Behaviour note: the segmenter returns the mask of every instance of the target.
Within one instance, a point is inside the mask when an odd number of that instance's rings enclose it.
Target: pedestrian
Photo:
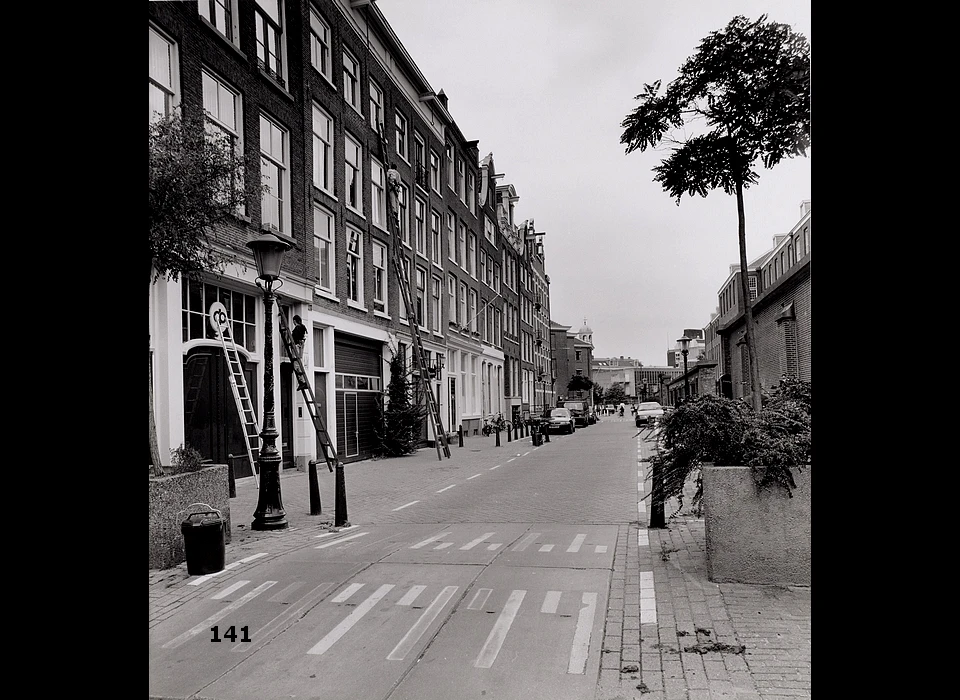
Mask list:
[[[399,195],[401,187],[401,177],[396,168],[396,164],[391,162],[386,175],[388,192],[389,208],[394,218],[398,219],[399,215]]]
[[[299,355],[302,360],[306,333],[306,329],[299,315],[293,315],[294,324],[294,328],[292,332],[293,341],[297,349]]]

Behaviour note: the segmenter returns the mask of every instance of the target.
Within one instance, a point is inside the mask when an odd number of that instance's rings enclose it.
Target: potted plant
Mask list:
[[[708,569],[711,580],[809,585],[809,468],[812,456],[810,383],[795,379],[786,379],[764,396],[759,413],[743,401],[708,394],[687,400],[659,420],[656,452],[650,460],[653,483],[651,498],[655,506],[675,497],[683,506],[685,486],[693,484],[692,504],[695,516],[704,518],[707,542]]]

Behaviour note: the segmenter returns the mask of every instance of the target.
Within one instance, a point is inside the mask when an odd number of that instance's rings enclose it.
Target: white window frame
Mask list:
[[[361,142],[345,132],[345,149],[344,153],[345,171],[345,188],[344,197],[347,208],[359,214],[363,215],[363,200],[362,196],[363,186],[363,151]]]
[[[417,317],[417,324],[420,329],[427,330],[428,325],[427,314],[428,309],[427,288],[427,281],[429,276],[426,269],[416,265],[415,272],[415,309]]]
[[[448,275],[447,278],[448,315],[448,322],[455,324],[457,323],[457,310],[456,295],[457,281],[454,275]]]
[[[496,229],[493,221],[484,214],[484,232],[485,236],[490,243],[496,246]]]
[[[468,322],[467,324],[471,332],[477,332],[477,317],[478,295],[476,291],[471,287],[468,292]]]
[[[286,74],[285,65],[285,42],[283,4],[280,0],[255,0],[255,39],[258,62],[260,69],[286,87],[285,78]],[[271,11],[277,12],[275,17]]]
[[[465,282],[459,282],[459,303],[458,322],[461,327],[465,327],[468,321],[467,310],[467,287]]]
[[[408,249],[411,248],[409,225],[410,212],[408,203],[409,201],[409,189],[407,185],[401,182],[398,194],[398,222],[401,240]]]
[[[370,110],[370,118],[371,126],[375,132],[379,135],[383,125],[384,107],[384,93],[382,89],[372,78],[369,82]]]
[[[475,279],[477,278],[476,261],[476,257],[477,239],[475,233],[469,232],[467,236],[467,247],[466,262],[467,272]]]
[[[371,206],[371,220],[374,225],[382,229],[386,230],[386,202],[385,198],[386,192],[385,167],[377,160],[371,157],[370,174],[370,178],[372,187]]]
[[[151,106],[149,113],[149,121],[153,122],[159,118],[155,114],[160,114],[161,118],[169,116],[178,105],[179,101],[179,65],[177,44],[153,26],[149,25],[149,60],[148,83],[152,94],[149,102],[153,102],[152,95],[156,95],[162,99],[163,103],[162,111],[154,111]]]
[[[433,263],[438,266],[442,266],[442,231],[441,233],[442,222],[441,215],[431,208],[431,258]]]
[[[310,31],[311,35],[310,42],[310,58],[312,66],[332,85],[332,44],[331,39],[332,35],[330,26],[312,6],[310,12]]]
[[[243,119],[242,112],[242,101],[239,91],[205,67],[201,69],[202,79],[203,104],[206,118],[206,127],[208,131],[216,130],[225,135],[230,141],[234,155],[243,156],[242,130]],[[238,213],[245,214],[245,208],[242,204],[238,209]]]
[[[441,277],[433,274],[432,278],[431,303],[432,309],[432,331],[436,334],[441,334],[442,308],[442,293],[443,281]]]
[[[260,139],[261,173],[265,185],[271,187],[270,191],[264,191],[261,200],[261,222],[274,225],[279,232],[289,233],[290,209],[290,176],[288,164],[289,160],[289,132],[274,120],[260,112]],[[265,181],[270,177],[263,174],[264,163],[278,169],[279,183],[274,184]],[[276,200],[275,207],[267,208],[265,203],[269,200]],[[274,139],[279,136],[280,140],[279,149]],[[269,214],[276,209],[276,220]]]
[[[480,250],[478,258],[478,279],[482,282],[486,282],[485,278],[486,264],[486,256],[484,252]]]
[[[406,255],[400,254],[401,267],[405,282],[408,286],[411,280],[410,271],[410,262]],[[402,295],[398,301],[399,317],[402,322],[407,323],[409,322],[406,306]]]
[[[418,197],[415,197],[414,216],[414,242],[417,254],[425,258],[427,257],[426,222],[426,203]]]
[[[466,225],[463,221],[458,222],[457,247],[457,255],[456,264],[466,271],[466,259],[467,255],[466,244]]]
[[[315,282],[316,290],[331,295],[335,294],[336,273],[335,266],[335,217],[332,212],[314,202],[314,226],[313,230],[316,271]],[[324,274],[324,258],[321,252],[326,248],[326,284],[323,280]]]
[[[388,309],[387,247],[381,242],[374,240],[372,243],[372,265],[374,273],[373,300],[374,313],[387,315]]]
[[[409,124],[407,118],[399,111],[395,111],[395,118],[396,152],[405,162],[409,163]]]
[[[456,263],[456,224],[454,215],[449,212],[445,213],[448,244],[448,259],[452,262]]]
[[[239,45],[238,39],[237,0],[198,0],[198,14],[210,25],[234,45]]]
[[[431,148],[430,153],[429,173],[430,181],[430,186],[433,191],[439,194],[441,193],[441,165],[440,156]]]
[[[466,194],[467,198],[467,204],[470,212],[475,216],[477,215],[476,206],[476,176],[472,171],[468,173],[467,180],[467,190]]]
[[[425,143],[423,138],[415,129],[414,134],[414,149],[413,153],[414,159],[414,179],[416,183],[426,190],[429,186],[426,181],[429,177]],[[421,176],[424,182],[421,184]]]
[[[343,52],[343,91],[344,99],[356,112],[361,113],[360,100],[360,63],[348,49],[344,47]]]
[[[465,190],[464,191],[465,177],[465,166],[464,161],[461,157],[457,157],[456,162],[455,185],[455,192],[462,202],[466,203]]]
[[[334,194],[334,168],[333,164],[334,152],[334,119],[316,103],[312,104],[312,126],[313,142],[312,146],[313,170],[312,176],[314,186],[332,195]]]
[[[347,226],[346,231],[347,240],[346,249],[347,277],[347,305],[362,310],[366,310],[363,304],[364,297],[363,232],[351,226]]]
[[[455,191],[455,147],[451,144],[446,144],[445,149],[445,154],[444,165],[447,170],[447,184],[450,189]]]

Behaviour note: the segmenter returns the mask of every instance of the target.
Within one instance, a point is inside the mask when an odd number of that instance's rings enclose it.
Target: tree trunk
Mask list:
[[[759,412],[761,408],[761,390],[752,311],[752,302],[749,295],[748,268],[745,235],[745,218],[742,183],[738,180],[736,184],[736,192],[738,215],[738,228],[741,281],[741,295],[744,309],[746,344],[748,356],[751,394],[751,404],[754,410]]]

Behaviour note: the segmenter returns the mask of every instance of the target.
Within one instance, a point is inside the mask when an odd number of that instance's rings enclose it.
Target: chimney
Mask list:
[[[444,109],[448,109],[448,98],[442,88],[437,94],[437,98],[438,100],[444,108]]]

